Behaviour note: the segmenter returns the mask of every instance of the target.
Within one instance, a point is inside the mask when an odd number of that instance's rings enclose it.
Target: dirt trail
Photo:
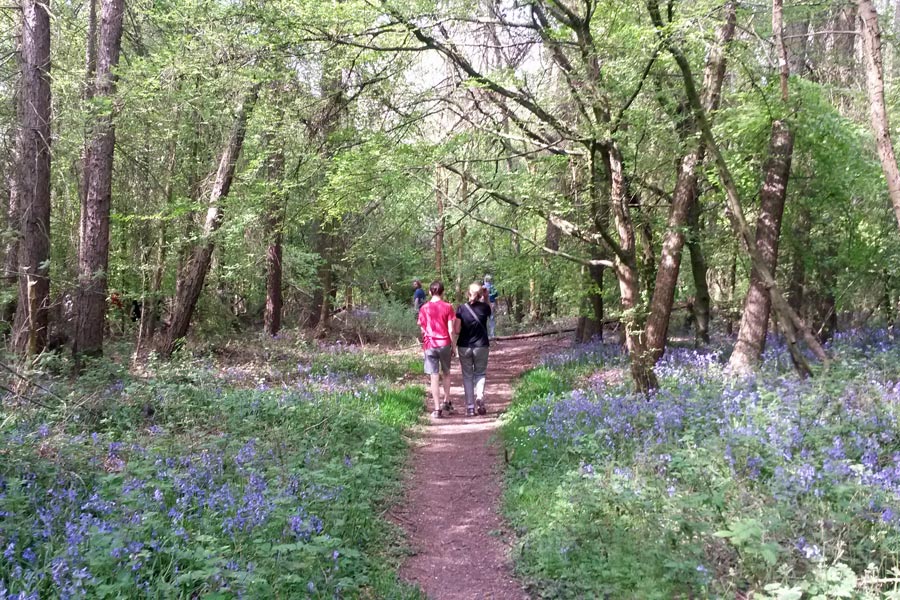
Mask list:
[[[515,379],[534,364],[545,351],[566,345],[566,340],[549,337],[502,342],[492,345],[487,375],[486,398],[488,414],[482,417],[465,417],[465,402],[458,362],[454,358],[451,376],[452,388],[451,395],[456,411],[453,416],[432,420],[422,433],[421,443],[413,452],[411,472],[406,483],[407,494],[393,512],[396,520],[405,530],[415,554],[406,561],[400,571],[402,579],[419,585],[431,599],[500,600],[528,599],[528,595],[512,575],[507,540],[512,538],[499,513],[503,459],[499,440],[494,439],[499,424],[498,416],[510,403]]]

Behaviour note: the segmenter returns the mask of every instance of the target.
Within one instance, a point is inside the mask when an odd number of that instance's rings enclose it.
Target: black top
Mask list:
[[[460,347],[485,347],[489,346],[489,341],[487,329],[487,325],[488,319],[491,314],[491,309],[488,304],[481,302],[477,302],[473,304],[461,304],[457,309],[456,315],[460,320],[461,326],[457,344]],[[467,305],[471,310],[467,309]]]

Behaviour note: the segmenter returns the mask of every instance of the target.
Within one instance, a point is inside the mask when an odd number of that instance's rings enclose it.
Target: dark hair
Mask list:
[[[443,295],[444,291],[444,284],[439,280],[434,280],[430,285],[429,289],[431,296],[439,296]]]
[[[414,279],[413,282],[413,287],[417,289],[421,288],[421,283],[419,279]]]

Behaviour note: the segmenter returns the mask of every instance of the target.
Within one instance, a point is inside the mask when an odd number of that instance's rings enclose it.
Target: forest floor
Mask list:
[[[533,367],[544,353],[567,345],[570,338],[556,336],[494,343],[491,348],[485,396],[488,414],[481,417],[466,417],[464,396],[458,362],[453,359],[451,396],[456,412],[449,417],[434,419],[420,431],[419,442],[412,454],[405,496],[393,511],[393,517],[407,533],[413,553],[401,568],[401,578],[420,586],[431,599],[454,599],[515,600],[529,598],[527,593],[513,575],[509,552],[512,535],[500,514],[503,453],[496,435],[500,416],[512,400],[514,383],[525,371]],[[427,404],[430,410],[432,403],[429,395]]]

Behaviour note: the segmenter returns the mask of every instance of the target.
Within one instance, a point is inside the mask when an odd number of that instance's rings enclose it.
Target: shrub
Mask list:
[[[387,547],[396,534],[380,517],[385,502],[398,492],[399,477],[407,449],[403,433],[421,414],[421,388],[396,390],[373,378],[335,374],[320,357],[321,375],[304,368],[293,380],[277,385],[264,381],[249,385],[203,360],[186,356],[144,381],[101,366],[82,381],[89,392],[78,409],[15,411],[0,427],[0,553],[0,598],[290,597],[295,598],[372,597],[420,598],[420,593],[398,581]],[[149,402],[155,407],[152,416],[141,409]],[[346,360],[336,353],[332,363]]]
[[[518,567],[545,597],[773,597],[791,597],[799,591],[831,597],[897,592],[893,570],[900,556],[900,429],[896,411],[900,398],[900,348],[880,332],[858,332],[835,341],[834,348],[844,366],[804,383],[788,372],[782,346],[773,343],[765,369],[754,379],[732,380],[722,371],[723,352],[672,348],[657,368],[663,386],[650,398],[634,395],[626,384],[602,379],[553,379],[553,369],[571,370],[571,360],[556,360],[525,379],[503,431],[512,459],[506,494],[506,509],[522,536]],[[600,367],[621,368],[621,360],[610,352]],[[565,383],[576,389],[560,392]]]

